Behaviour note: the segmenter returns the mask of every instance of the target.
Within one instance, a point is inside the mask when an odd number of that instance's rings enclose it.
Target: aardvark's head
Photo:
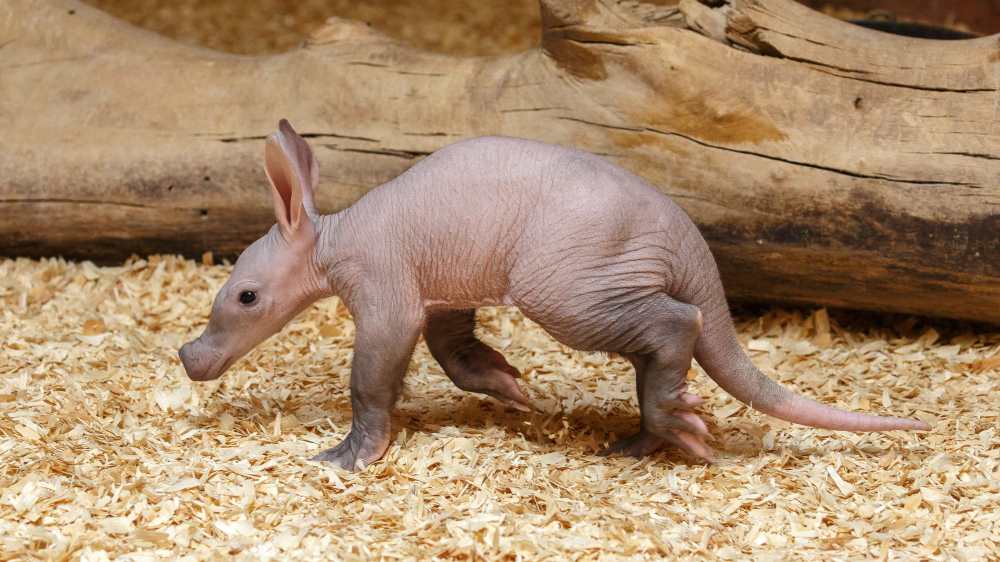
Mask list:
[[[215,379],[255,346],[277,332],[307,306],[328,292],[328,282],[316,259],[319,228],[313,202],[313,191],[319,179],[318,163],[306,141],[295,132],[287,121],[282,119],[277,130],[265,142],[265,170],[270,183],[277,223],[269,232],[249,246],[238,259],[230,277],[216,295],[208,324],[201,336],[181,347],[179,356],[190,379],[200,381]]]

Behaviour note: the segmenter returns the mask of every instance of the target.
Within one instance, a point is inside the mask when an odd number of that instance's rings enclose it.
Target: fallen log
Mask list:
[[[690,0],[659,6],[619,0],[541,0],[544,30],[539,48],[510,56],[462,58],[413,50],[357,23],[333,19],[299,50],[274,56],[237,56],[186,46],[136,28],[72,0],[6,0],[0,11],[0,254],[114,260],[136,253],[235,254],[273,223],[261,167],[263,137],[285,116],[315,145],[322,168],[319,208],[335,212],[444,144],[487,133],[526,137],[590,150],[642,175],[688,210],[710,242],[732,298],[885,310],[1000,322],[1000,35],[951,42],[898,37],[835,20],[789,0]]]

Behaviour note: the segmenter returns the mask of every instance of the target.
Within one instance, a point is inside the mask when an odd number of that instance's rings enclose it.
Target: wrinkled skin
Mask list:
[[[642,456],[670,444],[709,460],[706,424],[693,412],[701,400],[686,390],[686,374],[694,357],[723,389],[758,410],[789,421],[824,428],[857,431],[928,428],[923,422],[845,412],[796,396],[760,374],[739,346],[714,261],[703,238],[685,213],[668,198],[637,177],[591,154],[531,141],[497,137],[471,139],[441,149],[338,214],[321,216],[314,211],[312,194],[318,179],[318,165],[306,142],[284,121],[268,140],[264,156],[279,224],[240,256],[231,278],[217,295],[206,333],[180,350],[188,376],[198,381],[218,377],[228,366],[318,298],[338,294],[351,311],[357,327],[351,375],[352,427],[343,442],[315,457],[354,471],[381,458],[391,441],[390,417],[413,349],[421,334],[447,375],[459,388],[488,395],[521,410],[531,407],[517,383],[518,371],[473,335],[476,306],[514,305],[561,342],[576,349],[620,353],[635,369],[641,414],[638,432],[604,452]],[[254,305],[240,302],[240,293],[255,290]]]

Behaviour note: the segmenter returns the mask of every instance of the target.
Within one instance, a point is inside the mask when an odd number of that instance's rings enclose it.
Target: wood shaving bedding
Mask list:
[[[355,475],[306,460],[345,436],[350,420],[348,381],[354,324],[335,298],[317,304],[213,383],[191,383],[175,357],[180,344],[201,331],[215,290],[226,280],[230,267],[156,256],[112,268],[54,260],[0,260],[0,559],[491,560],[821,559],[840,560],[979,560],[1000,558],[1000,450],[997,432],[1000,333],[951,323],[774,308],[737,317],[741,340],[765,373],[811,398],[857,410],[918,417],[934,425],[932,433],[851,434],[799,427],[755,413],[727,396],[697,368],[691,372],[693,391],[707,399],[703,410],[720,458],[707,466],[670,449],[641,460],[598,457],[595,451],[637,427],[633,375],[622,360],[565,349],[513,309],[482,309],[480,335],[524,372],[523,388],[540,412],[525,415],[454,387],[420,343],[395,418],[397,433],[385,459]]]

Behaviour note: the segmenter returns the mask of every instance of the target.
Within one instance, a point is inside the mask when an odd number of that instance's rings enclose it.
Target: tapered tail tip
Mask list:
[[[917,431],[929,431],[932,429],[930,425],[922,420],[911,418],[902,418],[891,417],[882,419],[889,419],[890,423],[881,429],[868,429],[863,431],[889,431],[894,430]]]

